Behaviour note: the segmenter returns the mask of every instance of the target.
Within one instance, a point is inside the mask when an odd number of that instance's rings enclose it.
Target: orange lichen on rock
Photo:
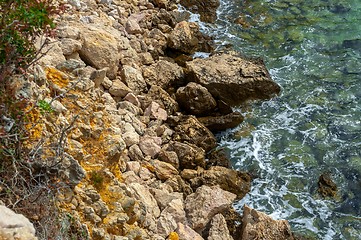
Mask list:
[[[59,87],[61,88],[65,88],[69,84],[69,80],[70,79],[66,78],[65,74],[58,70],[54,68],[49,67],[45,69],[47,79],[55,84]]]
[[[168,239],[171,240],[179,240],[179,236],[178,235],[176,232],[171,232],[169,235]]]
[[[36,108],[31,105],[30,105],[25,109],[26,115],[26,119],[25,130],[26,128],[28,134],[29,142],[32,142],[38,140],[42,137],[45,127],[44,123],[42,121],[42,117],[40,112],[38,108]]]

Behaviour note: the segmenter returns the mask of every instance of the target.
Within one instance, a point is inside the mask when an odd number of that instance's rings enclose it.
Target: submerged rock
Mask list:
[[[280,92],[280,87],[271,78],[263,62],[261,61],[250,61],[235,55],[227,54],[218,54],[205,59],[196,59],[186,63],[187,69],[189,73],[189,80],[198,83],[207,88],[214,98],[219,99],[232,106],[241,104],[248,99],[269,99]]]
[[[220,4],[220,0],[206,0],[208,1],[200,0],[181,0],[180,3],[191,11],[200,14],[200,20],[206,22],[212,23],[216,20],[217,16],[216,11]]]
[[[323,173],[319,178],[318,183],[318,187],[319,185],[318,191],[321,195],[323,197],[335,197],[337,193],[337,186],[333,181],[328,173]]]
[[[241,240],[254,240],[258,239],[277,240],[293,240],[295,239],[291,231],[288,221],[284,220],[274,220],[267,215],[254,209],[253,209],[246,205],[244,205],[243,217],[242,222],[242,227]]]

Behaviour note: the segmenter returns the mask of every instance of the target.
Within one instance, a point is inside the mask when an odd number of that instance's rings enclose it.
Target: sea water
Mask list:
[[[234,206],[241,212],[244,204],[265,212],[276,219],[288,219],[293,231],[318,239],[361,239],[361,40],[361,0],[223,0],[218,11],[218,19],[215,24],[202,24],[202,30],[214,37],[220,49],[226,49],[230,46],[246,56],[263,58],[272,77],[282,88],[282,93],[270,101],[249,103],[237,109],[246,116],[246,120],[238,127],[219,134],[220,145],[226,149],[235,168],[248,171],[256,177],[252,184],[251,192]],[[323,199],[317,192],[319,175],[327,172],[339,188],[336,197]],[[192,19],[197,22],[197,16]]]

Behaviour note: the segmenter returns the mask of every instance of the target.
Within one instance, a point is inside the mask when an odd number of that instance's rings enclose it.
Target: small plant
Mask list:
[[[39,100],[37,106],[38,104],[38,106],[40,109],[41,114],[50,113],[52,113],[54,111],[49,103],[44,100]]]
[[[92,185],[97,189],[101,189],[103,185],[104,179],[103,175],[98,171],[92,171],[90,174],[90,178],[89,178],[91,182]]]

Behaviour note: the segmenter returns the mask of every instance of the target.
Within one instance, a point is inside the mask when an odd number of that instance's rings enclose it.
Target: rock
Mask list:
[[[128,101],[129,102],[138,107],[140,107],[141,106],[139,101],[137,97],[132,93],[128,93],[124,98],[124,100]]]
[[[203,240],[202,236],[198,234],[198,233],[188,226],[178,222],[176,232],[178,234],[179,238],[179,240]]]
[[[183,116],[178,119],[179,120],[174,130],[173,138],[175,141],[186,142],[193,144],[203,149],[207,152],[215,148],[217,144],[215,136],[202,124],[193,116]]]
[[[215,149],[207,154],[208,161],[207,162],[207,169],[208,169],[212,166],[219,166],[227,168],[231,168],[231,163],[224,149],[220,148],[221,149]]]
[[[140,140],[140,138],[136,131],[135,130],[133,131],[128,131],[123,134],[122,137],[127,147],[131,147],[132,146],[135,144],[139,144]]]
[[[123,65],[122,69],[121,74],[123,80],[132,91],[136,94],[138,94],[146,91],[147,90],[147,86],[145,81],[140,71],[132,67],[127,65]]]
[[[176,168],[174,168],[171,164],[157,160],[153,160],[155,161],[151,161],[151,163],[154,167],[155,172],[157,177],[161,180],[166,180],[173,177],[174,176],[179,174]]]
[[[156,5],[157,6],[160,8],[167,8],[168,4],[169,4],[169,0],[154,0],[154,2]]]
[[[233,239],[229,233],[229,230],[228,230],[226,221],[222,214],[218,214],[214,216],[211,222],[211,227],[209,231],[209,233],[208,240],[233,240]]]
[[[169,35],[168,40],[168,47],[181,53],[192,54],[197,51],[209,52],[213,49],[209,42],[210,40],[208,39],[200,32],[198,24],[193,22],[182,21],[178,23],[173,30]]]
[[[66,153],[65,153],[63,158],[60,164],[56,166],[57,170],[58,172],[59,170],[60,175],[64,180],[64,181],[69,183],[69,185],[74,186],[75,186],[80,183],[80,181],[84,178],[86,173],[77,160],[76,160],[70,155]]]
[[[110,159],[119,156],[126,147],[126,144],[122,138],[121,135],[107,135],[104,140],[104,145],[106,156]]]
[[[121,81],[119,80],[114,80],[110,88],[109,89],[109,93],[114,96],[117,97],[123,97],[127,95],[127,94],[132,92],[132,90]]]
[[[179,160],[180,169],[184,169],[186,168],[193,169],[199,167],[197,166],[204,167],[206,163],[205,160],[205,153],[203,149],[191,144],[184,143],[178,142],[171,142],[170,145],[170,149],[168,149],[168,150],[176,152],[177,155]]]
[[[144,157],[144,156],[141,150],[137,144],[132,145],[129,149],[129,153],[128,151],[129,156],[132,161],[139,161],[139,162],[143,161]]]
[[[209,0],[205,1],[201,0],[180,0],[180,4],[184,6],[192,12],[200,14],[200,20],[204,22],[207,22],[212,23],[216,20],[217,16],[216,11],[220,4],[220,0]]]
[[[241,240],[247,240],[264,239],[266,235],[268,240],[277,240],[281,239],[288,240],[295,240],[291,231],[289,223],[285,220],[274,220],[270,217],[263,213],[251,208],[245,204],[244,206],[242,223],[242,227]]]
[[[247,100],[248,99],[268,99],[280,92],[280,88],[271,78],[263,62],[259,60],[257,61],[250,61],[234,55],[222,53],[222,54],[214,55],[208,58],[202,59],[195,59],[192,61],[185,63],[189,72],[189,79],[207,88],[214,98],[219,99],[231,106],[238,105]]]
[[[177,155],[176,152],[172,151],[167,151],[162,149],[159,154],[158,157],[161,161],[168,163],[169,163],[174,167],[177,169],[179,168],[179,160]]]
[[[139,26],[139,22],[146,16],[143,14],[132,14],[132,15],[128,17],[125,27],[125,30],[130,34],[139,34],[143,32],[142,28]]]
[[[161,146],[161,139],[158,137],[143,136],[140,140],[139,146],[143,153],[153,158],[157,156],[161,149],[160,144]]]
[[[178,84],[183,81],[184,75],[183,70],[181,67],[174,63],[168,62],[170,61],[161,60],[156,63],[149,66],[147,66],[143,67],[143,75],[148,85],[155,85],[160,87],[164,89],[166,89],[175,84]]]
[[[132,113],[137,116],[143,114],[143,113],[142,109],[134,105],[130,102],[126,101],[121,101],[120,103],[119,101],[117,105],[118,109],[123,109],[128,111]]]
[[[164,237],[166,237],[167,236],[177,228],[177,223],[185,223],[186,219],[186,215],[184,209],[183,200],[181,199],[173,199],[169,204],[162,212],[158,220],[157,225],[158,234]]]
[[[0,239],[9,240],[37,240],[37,237],[35,235],[35,229],[32,223],[24,216],[16,213],[10,209],[5,206],[1,205],[0,206]]]
[[[333,181],[331,178],[329,173],[324,173],[319,177],[318,184],[318,191],[321,195],[321,196],[325,198],[328,197],[335,197],[337,193],[337,186]]]
[[[155,119],[159,120],[166,121],[168,116],[166,111],[165,110],[161,108],[159,104],[155,102],[151,102],[151,103],[145,110],[144,115],[150,117],[150,119]]]
[[[199,122],[200,122],[210,130],[213,132],[223,131],[232,128],[239,126],[239,124],[243,122],[244,118],[239,112],[234,112],[229,114],[220,116],[212,116],[202,117],[198,118]]]
[[[161,87],[154,85],[153,84],[147,94],[147,97],[153,101],[157,102],[160,106],[166,110],[168,115],[172,115],[178,111],[179,110],[178,103],[164,90]]]
[[[98,69],[108,68],[107,75],[110,79],[115,79],[117,72],[120,59],[119,51],[119,47],[117,39],[112,35],[106,31],[102,29],[93,27],[89,27],[81,29],[81,39],[83,42],[82,48],[79,52],[80,56],[84,62]]]
[[[146,209],[146,211],[156,218],[158,218],[160,215],[160,210],[158,206],[156,201],[153,196],[146,187],[138,183],[130,183],[129,185],[132,190],[134,191],[134,195],[136,199],[137,199],[145,205]]]
[[[69,38],[64,38],[60,39],[60,46],[64,55],[70,55],[74,53],[74,52],[78,52],[82,47],[82,43],[79,41]]]
[[[44,56],[43,56],[39,59],[38,64],[44,66],[57,66],[57,65],[62,63],[62,62],[66,61],[66,58],[64,57],[60,43],[57,40],[51,39],[50,42],[43,47],[40,54],[44,53]],[[36,43],[36,49],[40,49],[43,43],[41,39],[39,37],[39,39]]]
[[[237,199],[241,199],[250,191],[251,183],[251,178],[249,174],[231,169],[223,167],[217,166],[213,166],[208,170],[204,170],[198,169],[196,177],[184,175],[183,171],[181,175],[184,179],[190,180],[192,188],[196,188],[204,184],[204,185],[213,186],[218,185],[224,190],[231,192],[237,195]]]
[[[94,83],[96,88],[98,88],[104,81],[106,77],[106,73],[108,70],[107,68],[103,68],[105,69],[96,70],[92,72],[90,76],[90,81],[91,79]]]
[[[171,201],[175,199],[183,199],[183,194],[180,192],[172,192],[170,193],[164,189],[159,189],[154,188],[150,189],[150,191],[153,195],[156,200],[161,211],[166,208]]]
[[[217,105],[215,100],[205,87],[193,82],[190,82],[184,87],[179,88],[176,93],[177,100],[182,109],[184,109],[187,113],[198,116],[203,115],[210,115]]]
[[[186,198],[185,203],[185,208],[189,225],[193,229],[198,232],[201,233],[210,221],[216,214],[221,213],[227,210],[231,205],[236,198],[235,194],[223,190],[218,186],[211,186],[213,187],[206,186],[202,186],[197,189],[195,193],[191,194]]]

